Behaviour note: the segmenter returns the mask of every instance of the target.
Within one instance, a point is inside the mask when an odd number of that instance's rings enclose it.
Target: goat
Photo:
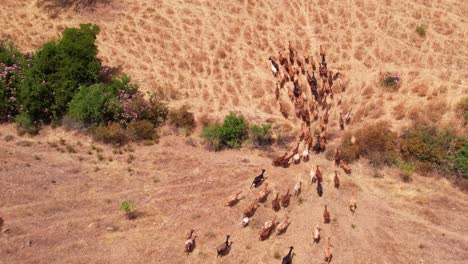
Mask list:
[[[272,206],[273,210],[278,211],[280,208],[280,204],[279,193],[277,193],[275,199],[272,200]]]
[[[289,252],[284,258],[283,256],[282,263],[283,264],[292,264],[292,260],[294,253],[292,253],[292,252],[294,248],[294,247],[291,246],[289,250]]]
[[[351,172],[351,167],[346,163],[342,160],[340,162],[340,167],[344,169],[342,170],[344,170],[346,174],[350,174]]]
[[[271,70],[275,78],[276,76],[277,78],[277,75],[279,71],[279,67],[277,63],[271,58],[273,57],[269,57],[269,58],[271,65]]]
[[[271,191],[267,189],[268,185],[268,183],[266,183],[264,187],[264,190],[260,191],[257,198],[258,201],[261,202],[265,201],[268,195]]]
[[[343,131],[345,127],[344,126],[344,122],[342,112],[340,112],[339,123],[341,131],[342,129]]]
[[[320,239],[320,229],[318,223],[315,227],[313,236],[314,242],[315,243],[319,243]]]
[[[260,240],[264,240],[268,238],[273,230],[275,229],[276,225],[276,216],[275,215],[271,222],[269,221],[265,222],[264,226],[263,226],[261,231],[260,234]]]
[[[352,196],[350,200],[350,206],[349,204],[350,210],[353,214],[354,214],[357,207],[357,201],[355,193],[355,191],[353,191],[352,194]]]
[[[305,147],[302,154],[303,160],[305,162],[307,162],[309,159],[309,151],[307,142],[306,142],[304,147]]]
[[[273,160],[272,165],[275,166],[280,166],[285,158],[286,158],[287,154],[287,151],[284,155],[277,158]]]
[[[256,198],[252,204],[251,204],[246,208],[245,208],[243,212],[244,216],[249,217],[253,216],[253,215],[258,207],[259,206],[258,201]]]
[[[279,223],[276,228],[279,235],[280,234],[282,233],[285,232],[288,227],[290,223],[288,222],[289,218],[287,214],[285,217],[285,221],[284,219],[283,222]]]
[[[249,217],[245,216],[242,221],[241,225],[244,227],[248,225],[249,221]]]
[[[279,103],[280,107],[280,111],[282,115],[285,119],[288,119],[288,114],[289,116],[287,109],[282,102]]]
[[[300,179],[296,184],[294,188],[294,196],[299,196],[300,192],[301,192],[301,188],[302,182]]]
[[[332,255],[331,251],[330,236],[329,238],[328,236],[327,241],[325,248],[325,259],[324,257],[325,262],[326,262],[330,263],[333,256]]]
[[[292,153],[293,155],[293,159],[295,164],[298,164],[300,161],[300,154],[299,156],[298,151],[300,143],[301,142],[298,142],[296,147],[293,151]]]
[[[352,112],[351,114],[352,109],[350,109],[345,115],[344,119],[345,119],[346,124],[349,124],[350,120],[352,116]]]
[[[289,55],[290,63],[294,65],[294,60],[295,52],[291,45],[291,43],[289,40]]]
[[[190,232],[188,237],[186,241],[185,242],[185,252],[189,253],[192,252],[195,246],[195,242],[196,236],[193,236],[194,231],[193,228]]]
[[[278,82],[277,81],[275,91],[275,95],[276,101],[278,101],[280,96],[280,83]]]
[[[3,218],[0,217],[0,231],[1,233],[4,223],[4,222]]]
[[[324,211],[323,213],[324,223],[330,223],[330,214],[327,209],[327,205],[324,205]]]
[[[239,196],[242,192],[243,191],[239,191],[239,192],[233,195],[231,195],[225,205],[226,206],[232,206],[236,204],[240,200]]]
[[[287,190],[287,193],[283,196],[281,198],[281,204],[284,208],[288,206],[290,202],[291,194],[288,192],[290,192],[288,188]]]
[[[250,187],[251,189],[252,187],[252,186],[256,188],[261,185],[261,184],[265,179],[264,175],[265,169],[262,169],[262,170],[261,174],[255,177]]]
[[[323,179],[322,172],[320,170],[319,165],[316,166],[315,176],[320,183]]]
[[[335,166],[339,166],[341,159],[339,149],[337,148],[335,152]]]
[[[337,172],[335,169],[334,183],[334,187],[338,189],[340,185],[340,181],[338,175],[337,176]]]
[[[217,247],[217,257],[226,255],[227,254],[228,254],[232,245],[232,241],[230,244],[229,241],[230,235],[226,235],[226,239],[225,242],[224,242]]]
[[[316,182],[317,180],[317,178],[316,178],[314,169],[312,168],[310,172],[310,181],[311,179],[310,183],[312,184]]]
[[[317,188],[317,193],[319,196],[320,198],[323,194],[323,189],[320,181],[317,181],[317,186],[316,190]]]

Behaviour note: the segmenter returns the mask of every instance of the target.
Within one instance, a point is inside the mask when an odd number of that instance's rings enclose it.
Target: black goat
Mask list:
[[[256,188],[262,184],[262,183],[265,179],[264,175],[265,169],[262,169],[262,173],[254,178],[254,179],[250,187],[251,189],[252,187],[252,186]]]
[[[284,256],[282,260],[282,264],[292,264],[293,253],[292,252],[294,248],[294,247],[291,246],[289,250],[289,252],[285,257]]]

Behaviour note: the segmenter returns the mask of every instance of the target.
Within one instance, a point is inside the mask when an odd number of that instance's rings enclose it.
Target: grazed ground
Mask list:
[[[333,162],[315,154],[310,161],[287,169],[271,167],[271,157],[279,151],[262,151],[246,148],[215,153],[205,150],[197,137],[190,139],[177,136],[164,136],[160,144],[152,146],[134,145],[120,154],[77,133],[46,128],[35,138],[18,137],[8,142],[4,137],[17,134],[12,126],[3,124],[0,128],[0,215],[5,221],[6,233],[0,233],[0,263],[278,263],[291,245],[295,246],[295,263],[323,263],[324,242],[312,246],[312,234],[315,224],[320,223],[323,237],[332,236],[333,263],[463,263],[468,261],[468,196],[442,178],[416,175],[412,183],[402,183],[394,169],[384,169],[377,178],[364,160],[352,165],[353,173],[348,176],[340,171],[342,186],[338,191],[332,187]],[[23,51],[35,50],[45,41],[56,38],[65,27],[87,22],[97,23],[102,28],[98,38],[99,55],[104,64],[120,68],[132,77],[145,91],[163,91],[173,108],[186,103],[199,119],[204,115],[216,119],[233,110],[240,112],[253,122],[271,122],[288,134],[299,127],[299,121],[292,117],[286,121],[280,114],[273,93],[275,84],[266,58],[287,47],[289,39],[301,54],[310,54],[317,58],[319,44],[327,46],[329,66],[334,70],[342,68],[350,82],[343,96],[342,110],[353,109],[354,115],[350,129],[379,120],[389,120],[396,130],[416,119],[424,118],[439,125],[450,125],[465,133],[454,116],[454,106],[467,91],[467,21],[468,5],[463,1],[239,1],[175,1],[125,0],[83,12],[46,10],[35,0],[3,0],[0,4],[0,38],[10,37]],[[262,167],[266,169],[270,188],[282,194],[300,179],[304,182],[301,199],[294,199],[288,209],[277,212],[280,222],[288,212],[292,224],[283,235],[274,235],[260,243],[258,233],[264,222],[272,219],[271,201],[273,194],[256,212],[248,228],[240,228],[242,212],[258,192],[247,187]],[[378,82],[379,72],[398,71],[404,81],[398,91],[384,91]],[[324,197],[318,198],[314,186],[308,185],[310,168],[321,164],[325,174]],[[135,200],[140,214],[136,220],[128,221],[117,208],[123,199]],[[230,233],[234,246],[228,256],[216,260],[215,247]],[[182,252],[186,234],[192,227],[198,236],[196,250],[188,256]],[[226,198],[241,189],[247,197],[232,209],[223,206]],[[336,145],[341,132],[337,131],[337,111],[333,110],[330,117],[331,145]],[[349,213],[348,204],[352,189],[357,191],[358,209],[354,216]],[[329,205],[332,221],[330,225],[321,225],[323,204]],[[427,25],[427,35],[424,39],[414,32],[418,24]],[[281,101],[288,102],[287,96],[282,93]]]

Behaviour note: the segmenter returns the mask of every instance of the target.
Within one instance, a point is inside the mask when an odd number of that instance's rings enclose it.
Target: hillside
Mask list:
[[[189,138],[178,135],[166,127],[162,127],[160,143],[153,145],[133,143],[120,149],[97,143],[83,133],[45,126],[36,137],[18,136],[12,124],[0,124],[0,217],[5,221],[0,233],[0,264],[21,263],[278,263],[292,245],[295,249],[294,263],[323,263],[325,238],[331,236],[333,263],[465,263],[468,259],[468,193],[440,175],[417,172],[407,184],[400,179],[398,168],[373,169],[364,158],[351,164],[353,173],[346,175],[340,168],[341,187],[333,188],[334,162],[326,159],[324,154],[312,155],[310,161],[284,168],[271,166],[272,158],[293,148],[293,140],[286,146],[276,143],[271,149],[259,150],[248,144],[242,148],[217,152],[209,151],[199,136],[203,120],[219,121],[230,111],[240,112],[252,123],[272,122],[275,137],[296,136],[302,122],[295,115],[286,91],[282,90],[278,103],[275,98],[276,79],[272,76],[268,57],[287,50],[289,40],[300,54],[313,56],[318,62],[320,44],[326,48],[328,65],[333,72],[340,70],[346,81],[346,89],[331,100],[328,149],[337,146],[344,132],[339,130],[338,113],[352,110],[353,116],[346,132],[381,120],[388,121],[397,133],[415,121],[424,120],[438,127],[448,127],[467,137],[468,131],[455,111],[456,105],[468,92],[467,48],[468,4],[464,1],[325,1],[182,1],[126,0],[97,5],[93,10],[51,9],[41,0],[3,0],[0,6],[0,39],[11,39],[22,52],[37,50],[45,41],[59,38],[64,28],[85,23],[96,23],[101,28],[97,43],[101,62],[129,75],[143,90],[162,93],[172,109],[186,104],[197,120],[198,128]],[[272,192],[245,228],[241,228],[242,212],[258,194],[259,189],[249,189],[249,185],[262,168],[266,169],[267,181]],[[276,214],[281,222],[288,213],[291,224],[285,233],[259,242],[260,228]],[[276,192],[283,194],[300,180],[303,184],[300,198],[293,197],[290,206],[275,213],[270,206]],[[309,178],[309,171],[319,164],[324,174],[324,195],[319,197]],[[387,89],[381,83],[382,72],[398,72],[403,82],[398,89]],[[119,209],[119,203],[127,198],[136,203],[138,217],[128,221]],[[226,257],[216,258],[216,248],[224,239],[226,234],[231,234],[232,249]],[[183,253],[186,235],[193,228],[197,237],[194,253]],[[232,208],[223,206],[228,197],[241,190],[246,197]],[[358,209],[354,215],[348,210],[352,191],[357,193]],[[322,241],[314,246],[312,237],[316,223],[322,228]],[[328,205],[332,220],[330,224],[323,224],[323,205]],[[279,101],[288,107],[291,115],[286,120],[279,112]],[[420,36],[415,30],[419,24],[427,28],[426,36]]]

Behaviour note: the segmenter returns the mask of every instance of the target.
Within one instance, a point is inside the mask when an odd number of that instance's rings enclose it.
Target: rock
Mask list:
[[[2,233],[6,234],[10,234],[11,233],[11,229],[8,228],[2,231],[4,232]]]
[[[105,229],[110,232],[116,231],[116,228],[112,226],[109,226]]]

